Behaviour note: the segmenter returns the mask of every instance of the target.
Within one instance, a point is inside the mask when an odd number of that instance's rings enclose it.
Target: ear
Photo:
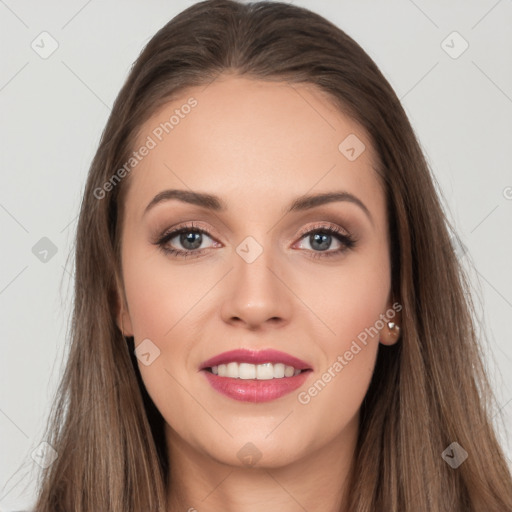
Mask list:
[[[380,343],[388,346],[393,345],[401,338],[402,322],[402,306],[398,301],[389,302],[383,318],[384,325],[380,332]]]
[[[117,285],[116,290],[114,293],[114,300],[113,309],[116,323],[123,335],[123,336],[128,337],[134,336],[130,315],[128,310],[126,298],[123,285],[120,283],[118,278],[116,276],[116,281]]]

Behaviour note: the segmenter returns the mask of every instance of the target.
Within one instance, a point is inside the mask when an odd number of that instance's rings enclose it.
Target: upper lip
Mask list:
[[[242,349],[226,351],[203,362],[200,367],[200,370],[221,364],[225,364],[231,362],[249,363],[253,364],[274,363],[280,363],[302,370],[312,369],[309,364],[298,358],[283,352],[272,349],[256,350]]]

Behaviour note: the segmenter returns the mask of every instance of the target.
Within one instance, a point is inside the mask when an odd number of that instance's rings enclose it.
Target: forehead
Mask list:
[[[261,199],[271,197],[279,201],[288,202],[288,198],[333,188],[346,190],[370,202],[383,207],[383,196],[380,183],[374,169],[375,157],[369,138],[360,125],[339,111],[325,92],[310,84],[292,84],[284,82],[271,82],[225,75],[208,85],[190,88],[156,111],[141,127],[134,150],[144,146],[151,147],[130,174],[131,183],[126,199],[129,208],[142,212],[149,201],[165,188],[177,188],[208,192],[222,197],[235,198],[246,207],[262,207]]]

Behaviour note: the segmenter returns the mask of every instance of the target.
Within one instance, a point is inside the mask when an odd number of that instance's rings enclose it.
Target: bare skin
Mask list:
[[[166,421],[171,471],[169,491],[170,511],[227,512],[343,510],[347,476],[354,458],[360,408],[373,372],[379,343],[390,344],[397,342],[385,327],[362,343],[358,337],[392,309],[388,229],[384,192],[374,168],[374,152],[363,129],[334,108],[327,97],[313,86],[272,83],[225,75],[207,86],[191,88],[150,117],[138,136],[140,145],[151,135],[157,143],[131,173],[122,236],[123,277],[126,300],[116,320],[126,336],[134,336],[136,346],[148,338],[161,352],[148,366],[138,363],[147,390]],[[202,362],[222,352],[243,347],[253,349],[275,348],[309,362],[313,370],[301,388],[270,402],[252,403],[235,400],[214,390],[198,367]],[[146,207],[157,194],[166,189],[189,190],[217,195],[228,207],[222,212],[172,199],[158,203],[144,213]],[[177,234],[165,246],[194,253],[189,259],[166,254],[154,241],[163,233],[191,224],[204,231],[199,249],[184,245]],[[299,196],[344,190],[360,199],[369,212],[349,200],[330,202],[307,210],[284,213],[284,209]],[[151,133],[193,96],[198,103],[160,142]],[[321,250],[310,231],[336,227],[357,240],[351,249],[333,235],[326,240],[327,250]],[[352,162],[337,147],[350,134],[355,134],[367,148]],[[263,250],[250,264],[236,250],[250,236]],[[326,371],[332,376],[320,391],[307,392]],[[253,457],[251,465],[242,458],[244,445]],[[355,339],[361,350],[346,360]],[[342,369],[332,369],[342,355]],[[398,311],[392,320],[401,325]]]

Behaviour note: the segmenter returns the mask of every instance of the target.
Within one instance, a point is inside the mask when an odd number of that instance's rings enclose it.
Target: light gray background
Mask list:
[[[68,260],[86,174],[113,102],[139,52],[155,32],[193,1],[88,1],[48,2],[0,0],[1,67],[0,71],[1,149],[0,225],[2,234],[0,282],[1,344],[0,371],[0,511],[29,508],[33,501],[35,464],[30,455],[44,440],[41,433],[65,354],[66,331],[72,298],[72,258]],[[510,324],[512,313],[512,66],[512,0],[451,1],[397,0],[383,2],[354,0],[330,1],[294,0],[294,4],[307,7],[329,18],[358,42],[376,62],[401,99],[444,194],[451,217],[468,251],[460,259],[475,263],[474,282],[481,290],[479,328],[489,336],[488,363],[504,422],[498,426],[508,458],[512,461],[512,443],[503,436],[512,426],[512,354]],[[44,30],[50,33],[60,46],[48,59],[42,59],[30,46]],[[57,246],[57,253],[44,264],[32,253],[32,246],[46,236]],[[448,36],[455,30],[468,42],[469,48],[456,59],[448,55],[445,44],[461,49],[460,41]]]

